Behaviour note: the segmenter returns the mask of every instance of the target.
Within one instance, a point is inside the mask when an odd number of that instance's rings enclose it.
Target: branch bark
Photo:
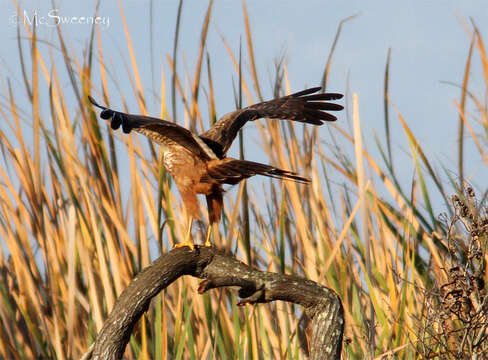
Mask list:
[[[200,294],[214,288],[230,286],[238,287],[241,300],[237,305],[264,303],[279,300],[292,302],[303,306],[306,314],[309,318],[312,335],[310,346],[310,359],[340,359],[344,326],[344,313],[340,298],[334,291],[307,279],[296,276],[265,272],[254,269],[231,256],[213,248],[197,246],[193,252],[186,247],[176,248],[163,255],[138,274],[120,296],[94,343],[83,357],[83,359],[98,359],[109,360],[121,359],[134,326],[142,315],[148,309],[151,299],[181,276],[190,275],[204,280],[197,289]]]

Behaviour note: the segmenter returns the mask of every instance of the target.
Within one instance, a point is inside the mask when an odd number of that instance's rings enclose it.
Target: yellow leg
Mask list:
[[[212,247],[212,245],[210,241],[210,239],[215,228],[215,223],[211,223],[208,228],[206,236],[206,240],[204,244],[204,246],[208,247]]]
[[[177,248],[186,246],[190,248],[190,250],[194,251],[194,244],[191,239],[191,232],[193,220],[193,217],[190,216],[189,221],[187,233],[185,237],[185,241],[183,243],[177,244],[173,247]]]

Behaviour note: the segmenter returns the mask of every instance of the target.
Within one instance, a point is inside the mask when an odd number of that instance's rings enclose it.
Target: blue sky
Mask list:
[[[368,148],[374,152],[373,133],[383,136],[383,78],[388,47],[392,48],[390,89],[394,153],[401,162],[408,147],[400,125],[394,115],[396,109],[401,113],[426,151],[439,163],[456,172],[457,131],[458,119],[454,101],[459,99],[460,89],[442,82],[461,83],[470,41],[470,17],[477,24],[482,35],[488,38],[488,7],[485,1],[341,1],[276,1],[248,0],[247,5],[253,33],[257,67],[265,98],[271,97],[275,61],[284,53],[293,92],[318,84],[339,22],[346,17],[358,14],[355,19],[345,24],[333,60],[328,86],[331,91],[358,93],[363,131]],[[162,1],[152,3],[154,39],[151,45],[149,34],[150,1],[121,0],[134,46],[144,90],[148,99],[154,83],[156,93],[160,88],[160,67],[164,66],[168,82],[170,73],[166,57],[172,50],[178,1]],[[223,33],[236,55],[241,37],[245,42],[245,34],[241,1],[215,0],[206,48],[211,57],[217,101],[217,111],[220,116],[235,108],[232,83],[236,81],[236,75],[219,34]],[[123,61],[130,62],[118,2],[103,2],[98,13],[110,23],[101,26],[104,55],[113,63],[113,71],[122,89],[127,89],[126,97],[132,98],[131,109],[137,110]],[[193,74],[203,20],[208,1],[186,0],[183,6],[179,53],[181,70],[187,66]],[[4,92],[7,75],[14,83],[21,84],[21,73],[18,58],[14,20],[15,8],[12,1],[1,0],[3,6],[0,33],[2,44],[0,51],[0,86]],[[56,15],[75,17],[94,15],[95,1],[64,1],[54,6],[45,1],[20,1],[19,7],[30,16],[36,11],[47,18],[50,10],[57,9]],[[91,26],[80,24],[63,25],[66,41],[80,56],[88,41]],[[471,175],[475,184],[484,186],[485,166],[467,138],[467,175]],[[477,59],[472,70],[471,90],[479,95],[484,93],[481,67]],[[57,42],[54,27],[40,25],[39,37],[45,40]],[[413,176],[412,165],[400,168],[408,184]],[[156,100],[149,104],[149,112],[157,115],[160,106]],[[266,162],[257,151],[249,151],[248,158]],[[155,75],[151,71],[149,49],[153,47]],[[62,64],[60,52],[52,51],[56,62]],[[244,65],[247,72],[250,67],[244,52]],[[114,95],[112,107],[116,107],[118,98]],[[247,131],[253,137],[252,125]],[[207,108],[202,95],[202,108]],[[320,129],[326,138],[327,129]],[[340,121],[347,121],[344,113]],[[75,104],[73,95],[67,95]]]

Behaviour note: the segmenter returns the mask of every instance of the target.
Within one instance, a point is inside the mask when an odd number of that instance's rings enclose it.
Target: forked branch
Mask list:
[[[306,314],[309,318],[312,335],[310,346],[310,359],[340,359],[344,326],[344,316],[342,304],[337,294],[331,290],[312,281],[296,276],[259,271],[214,248],[196,246],[194,252],[185,247],[175,249],[163,255],[138,274],[120,296],[92,346],[82,359],[121,359],[134,326],[142,315],[148,308],[152,298],[181,276],[190,275],[204,280],[200,285],[198,291],[202,293],[214,288],[230,286],[239,287],[240,305],[262,303],[278,300],[292,302],[303,306]]]

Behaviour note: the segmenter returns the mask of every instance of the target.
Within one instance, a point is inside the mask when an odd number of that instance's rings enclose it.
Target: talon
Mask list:
[[[192,229],[193,218],[191,217],[189,217],[189,219],[187,231],[185,238],[185,240],[183,243],[177,244],[174,245],[174,248],[185,247],[185,246],[190,248],[191,251],[194,251],[195,247],[195,245],[191,240],[191,227]]]
[[[191,242],[183,242],[185,243],[176,244],[175,243],[174,248],[187,247],[189,247],[191,251],[194,251],[195,247],[195,244]]]

